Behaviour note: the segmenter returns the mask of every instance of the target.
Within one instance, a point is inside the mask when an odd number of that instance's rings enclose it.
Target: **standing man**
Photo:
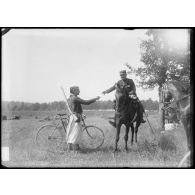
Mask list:
[[[71,88],[70,86],[70,90],[71,96],[70,94],[69,102],[70,108],[73,114],[70,117],[69,123],[67,127],[66,142],[67,140],[69,150],[79,150],[79,144],[82,133],[82,127],[81,123],[83,111],[82,107],[82,103],[84,105],[88,105],[100,99],[100,97],[99,96],[95,98],[88,100],[84,100],[77,96],[80,94],[80,90],[78,86],[72,86]]]
[[[138,105],[138,109],[137,111],[141,119],[142,124],[143,123],[147,122],[143,119],[143,114],[144,110],[143,106],[139,100],[138,99],[136,93],[136,88],[133,80],[128,78],[127,79],[127,75],[126,70],[122,70],[121,72],[120,70],[120,74],[121,80],[118,81],[117,84],[118,85],[122,87],[126,87],[124,88],[126,89],[128,93],[130,98],[136,99]],[[116,88],[115,84],[114,86],[113,86],[107,90],[102,92],[104,95],[109,93],[115,90]],[[116,127],[116,122],[109,121],[109,122],[112,126]]]

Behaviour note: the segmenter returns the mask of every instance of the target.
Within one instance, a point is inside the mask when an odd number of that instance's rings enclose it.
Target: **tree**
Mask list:
[[[48,109],[48,107],[47,103],[44,103],[40,104],[40,110],[43,110],[44,111]]]
[[[162,105],[162,100],[160,96],[160,91],[161,93],[162,86],[166,81],[171,80],[178,80],[180,81],[185,80],[190,81],[190,42],[189,40],[190,30],[177,29],[173,30],[169,29],[151,29],[146,32],[148,36],[148,40],[142,40],[140,45],[141,53],[141,61],[144,65],[136,69],[127,64],[130,73],[135,73],[136,77],[137,75],[139,85],[144,89],[153,89],[154,87],[158,87],[159,93],[159,110],[162,118],[164,113],[161,112]],[[160,121],[162,122],[161,127],[164,128],[164,118]],[[181,36],[179,38],[179,32]],[[184,44],[184,40],[186,41]],[[177,39],[176,41],[175,36]],[[175,42],[172,41],[175,40]]]
[[[40,110],[40,103],[34,103],[33,106],[33,111],[37,111]]]

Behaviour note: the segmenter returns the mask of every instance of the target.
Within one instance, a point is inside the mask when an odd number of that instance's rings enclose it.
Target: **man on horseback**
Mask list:
[[[122,70],[121,72],[120,70],[120,74],[121,80],[120,80],[113,86],[107,90],[106,90],[102,92],[104,95],[113,91],[116,89],[116,84],[122,87],[120,88],[123,88],[124,87],[128,93],[130,98],[136,102],[137,106],[137,112],[141,119],[142,124],[143,123],[147,122],[143,119],[143,114],[144,110],[143,106],[137,97],[136,92],[136,88],[133,80],[128,78],[127,79],[127,75],[126,70]],[[116,123],[115,121],[113,122],[114,121],[109,121],[109,122],[112,126],[116,127]],[[116,107],[116,106],[117,105],[113,106]],[[114,118],[115,120],[115,117]]]

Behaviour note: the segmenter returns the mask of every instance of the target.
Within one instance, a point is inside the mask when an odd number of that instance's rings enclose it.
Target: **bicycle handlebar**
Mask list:
[[[68,114],[60,114],[60,113],[56,115],[60,116],[64,116],[67,115],[68,117]]]
[[[56,114],[56,117],[54,118],[58,119],[60,118],[56,118],[59,116],[61,119],[64,115],[65,116],[69,117],[71,115],[67,114],[59,114],[61,113]],[[81,119],[84,123],[84,120],[88,117],[86,115],[83,114],[81,115]]]
[[[69,115],[67,114],[59,114],[61,113],[57,114],[56,113],[55,120],[60,119],[64,119],[62,118],[66,119],[64,118],[69,118]]]

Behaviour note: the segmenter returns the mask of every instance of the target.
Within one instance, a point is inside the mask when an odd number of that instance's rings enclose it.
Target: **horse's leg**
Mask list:
[[[182,121],[185,131],[187,139],[187,147],[189,152],[190,150],[190,164],[192,163],[193,159],[192,160],[193,154],[192,155],[193,151],[193,147],[192,134],[190,124],[190,120],[184,119]]]
[[[128,139],[129,129],[129,125],[126,124],[126,130],[124,138],[125,142],[125,149],[127,152],[128,148],[128,144],[127,146]]]
[[[134,127],[133,123],[130,124],[132,136],[131,137],[131,145],[133,145],[134,135]]]
[[[137,144],[137,137],[138,129],[140,125],[140,121],[138,122],[136,122],[135,131],[135,141]]]
[[[192,144],[191,136],[192,138],[190,126],[190,121],[188,121],[185,119],[182,120],[182,121],[185,131],[187,139],[187,144],[188,150],[192,151],[191,150]]]
[[[118,149],[117,147],[118,145],[119,137],[120,133],[120,129],[122,124],[120,123],[116,123],[116,130],[115,143],[115,151],[119,150]]]

